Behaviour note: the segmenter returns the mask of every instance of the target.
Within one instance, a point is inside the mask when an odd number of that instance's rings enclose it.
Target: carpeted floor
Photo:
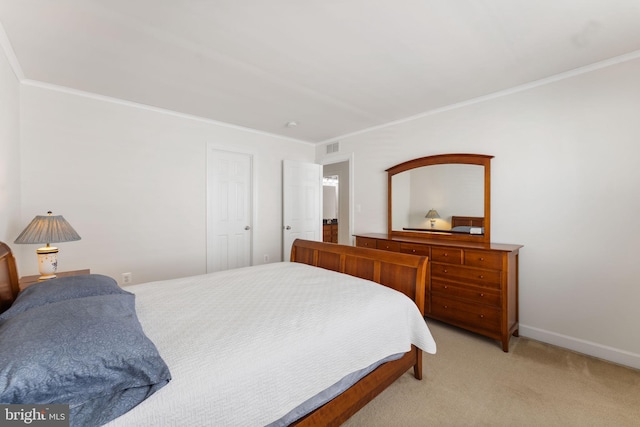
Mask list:
[[[438,346],[437,355],[424,354],[424,376],[422,381],[415,380],[410,372],[405,374],[380,395],[345,423],[346,427],[404,426],[589,426],[640,426],[640,371],[613,364],[525,338],[512,337],[510,353],[503,353],[497,342],[429,319],[428,323]]]

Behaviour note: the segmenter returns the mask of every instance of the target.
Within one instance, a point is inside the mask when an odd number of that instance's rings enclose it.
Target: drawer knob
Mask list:
[[[480,318],[484,318],[484,315],[482,314],[479,315]]]
[[[416,251],[417,250],[413,249],[412,252],[415,253]]]
[[[448,289],[448,286],[446,285],[443,286],[444,289]]]
[[[444,305],[443,308],[446,309],[449,307],[446,305]]]
[[[482,275],[477,276],[481,279],[482,279],[485,277]]]
[[[479,295],[480,297],[484,297],[484,293],[480,293]]]
[[[479,258],[480,261],[484,261],[484,258],[482,257]]]
[[[443,256],[446,257],[448,256],[448,253],[444,253]]]
[[[446,269],[443,270],[444,273],[448,273],[448,270]]]

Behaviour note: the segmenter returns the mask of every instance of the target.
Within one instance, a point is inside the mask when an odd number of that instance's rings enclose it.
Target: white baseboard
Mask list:
[[[532,339],[565,348],[574,351],[622,365],[638,369],[640,369],[640,355],[623,350],[606,346],[596,343],[564,335],[549,331],[527,326],[520,324],[519,329],[520,336]]]

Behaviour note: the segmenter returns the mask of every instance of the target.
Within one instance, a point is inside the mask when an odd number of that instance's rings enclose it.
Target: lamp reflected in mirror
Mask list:
[[[425,218],[429,219],[430,220],[431,228],[434,229],[436,220],[440,218],[440,216],[436,210],[434,209],[430,209],[426,215]]]

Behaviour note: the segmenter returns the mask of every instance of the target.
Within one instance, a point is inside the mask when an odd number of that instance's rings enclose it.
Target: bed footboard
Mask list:
[[[427,278],[429,271],[427,267],[427,257],[374,249],[296,239],[293,243],[291,253],[291,261],[307,264],[343,273],[373,281],[401,292],[413,299],[423,315]]]
[[[428,273],[426,257],[366,248],[303,240],[294,240],[291,253],[291,261],[303,263],[371,280],[399,291],[413,299],[423,315],[426,281]],[[413,367],[415,378],[422,379],[422,351],[413,345],[411,350],[399,359],[380,366],[337,397],[293,424],[297,426],[336,426],[340,425],[406,372]]]

